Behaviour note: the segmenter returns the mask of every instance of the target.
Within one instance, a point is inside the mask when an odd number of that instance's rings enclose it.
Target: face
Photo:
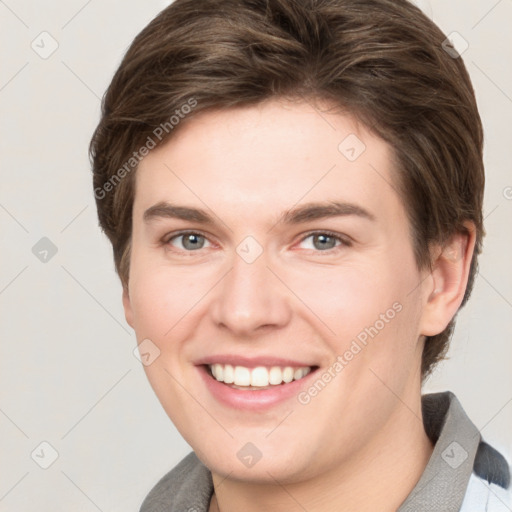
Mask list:
[[[137,169],[129,288],[123,298],[127,320],[154,358],[144,369],[163,407],[187,442],[212,471],[242,480],[271,481],[269,474],[283,482],[300,481],[328,470],[378,444],[392,424],[407,428],[408,422],[418,421],[403,404],[415,405],[415,397],[419,398],[422,322],[425,299],[421,275],[416,266],[405,208],[393,185],[394,170],[389,146],[346,115],[316,111],[310,104],[273,100],[255,106],[200,114],[182,127],[169,142],[150,153]]]

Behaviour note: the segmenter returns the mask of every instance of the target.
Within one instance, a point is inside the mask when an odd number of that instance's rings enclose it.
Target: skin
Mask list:
[[[137,169],[129,285],[122,295],[126,318],[135,331],[139,343],[148,337],[160,350],[160,356],[144,370],[165,411],[199,457],[212,471],[215,491],[209,510],[234,511],[395,511],[406,498],[422,474],[434,448],[422,428],[420,363],[425,336],[441,333],[456,312],[463,298],[475,239],[473,225],[467,224],[468,234],[455,234],[445,248],[432,246],[433,272],[417,270],[405,208],[393,185],[392,148],[347,115],[322,111],[308,103],[273,99],[255,106],[203,113],[183,123],[167,143],[151,152]],[[222,353],[294,357],[320,366],[320,373],[327,370],[364,328],[374,324],[397,301],[403,308],[306,406],[292,399],[262,412],[235,410],[218,402],[206,388],[193,362],[203,356]],[[374,221],[352,215],[320,219],[293,226],[275,223],[281,213],[303,203],[335,201],[354,203],[372,213]],[[217,221],[213,226],[171,218],[156,218],[144,223],[143,213],[160,200],[207,210]],[[262,255],[249,264],[236,253],[237,245],[250,234],[261,245]],[[355,134],[367,147],[352,163],[337,148],[349,134]],[[249,441],[261,451],[263,457],[250,469],[240,462],[236,453]],[[310,231],[333,231],[351,244],[330,240],[326,249]],[[202,235],[192,250],[176,232],[186,228]]]

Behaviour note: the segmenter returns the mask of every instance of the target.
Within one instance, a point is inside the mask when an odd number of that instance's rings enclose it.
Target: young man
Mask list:
[[[451,392],[421,396],[421,384],[446,351],[457,310],[469,299],[483,238],[482,202],[483,196],[482,129],[470,80],[461,59],[446,49],[446,35],[406,0],[176,0],[139,34],[128,51],[105,96],[102,119],[90,143],[99,221],[113,245],[116,268],[123,284],[123,302],[128,323],[134,328],[149,380],[164,409],[194,451],[156,485],[142,505],[142,512],[185,511],[459,511],[510,511],[510,470],[504,457],[484,441]]]

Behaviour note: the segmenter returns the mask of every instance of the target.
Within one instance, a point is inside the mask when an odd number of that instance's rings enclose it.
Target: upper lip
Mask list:
[[[283,367],[308,367],[317,366],[309,362],[305,362],[272,356],[265,356],[251,357],[228,354],[220,354],[216,355],[206,356],[199,359],[193,363],[196,365],[229,364],[233,366],[241,366],[249,368],[253,368],[261,366],[270,367],[274,366]]]

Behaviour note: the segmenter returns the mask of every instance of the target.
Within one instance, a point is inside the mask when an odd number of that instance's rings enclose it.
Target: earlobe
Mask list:
[[[133,316],[130,297],[129,296],[129,292],[127,286],[123,286],[122,300],[125,314],[125,318],[128,324],[133,328]]]
[[[431,274],[425,281],[425,290],[426,302],[423,310],[421,324],[421,334],[428,336],[433,336],[443,331],[456,314],[464,297],[474,250],[476,235],[474,224],[468,221],[465,225],[467,232],[454,234],[451,238],[442,248],[438,247],[434,257]]]

